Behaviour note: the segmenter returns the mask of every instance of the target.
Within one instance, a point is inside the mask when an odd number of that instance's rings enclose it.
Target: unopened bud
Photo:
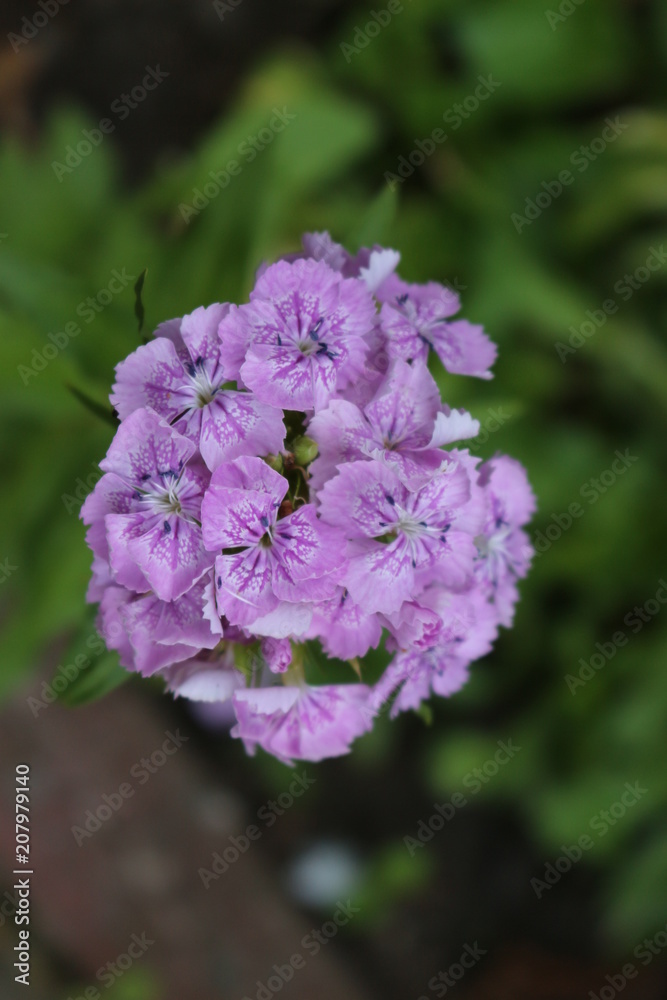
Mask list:
[[[318,445],[313,439],[304,435],[295,439],[292,446],[292,450],[297,464],[304,467],[314,460],[318,453]]]
[[[276,455],[270,454],[263,458],[267,465],[277,472],[282,473],[284,468],[283,456],[279,454]]]

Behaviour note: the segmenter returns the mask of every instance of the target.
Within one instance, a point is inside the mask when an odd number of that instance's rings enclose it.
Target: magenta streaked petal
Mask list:
[[[337,476],[325,484],[319,495],[322,520],[344,531],[348,538],[361,537],[378,537],[390,530],[397,518],[396,506],[405,504],[409,492],[395,472],[385,464],[375,461],[358,461],[341,466]]]
[[[218,393],[212,402],[201,410],[201,431],[199,441],[201,453],[209,469],[214,470],[223,462],[245,455],[277,454],[283,450],[285,428],[280,411],[258,400],[250,393],[227,390]]]
[[[312,625],[309,634],[312,638],[319,638],[325,651],[331,656],[345,660],[364,656],[370,648],[377,648],[382,634],[382,628],[377,615],[365,613],[354,601],[347,591],[340,586],[333,597],[316,605]]]
[[[161,322],[153,333],[153,338],[164,338],[168,340],[173,344],[180,359],[185,363],[189,358],[189,353],[181,335],[182,316]]]
[[[338,367],[333,359],[324,354],[305,355],[292,345],[282,346],[267,344],[252,344],[249,349],[240,373],[243,381],[258,397],[274,407],[306,411],[324,407],[335,391],[338,377]]]
[[[305,634],[311,624],[313,604],[302,602],[296,604],[285,601],[279,601],[271,611],[254,620],[248,627],[249,631],[258,636],[272,637],[276,639],[297,638]]]
[[[258,544],[275,520],[278,508],[288,489],[288,481],[257,457],[242,457],[221,465],[213,473],[210,484],[202,503],[202,524],[204,543],[212,552],[227,547],[231,548]]]
[[[494,376],[490,370],[497,357],[497,347],[486,334],[482,326],[470,323],[464,319],[440,324],[432,333],[433,346],[447,371],[456,374],[468,375],[490,380]]]
[[[251,689],[235,692],[234,701],[238,722],[231,735],[260,745],[268,752],[289,763],[296,759],[316,761],[348,753],[353,740],[371,729],[373,720],[373,713],[369,706],[369,689],[364,685],[331,685],[319,687],[290,687]]]
[[[80,517],[89,528],[86,534],[86,542],[96,556],[102,559],[108,559],[109,553],[105,523],[105,518],[108,513],[127,514],[137,509],[134,489],[112,473],[107,473],[97,482],[93,490],[86,498],[81,508]]]
[[[103,558],[95,555],[91,567],[91,577],[86,594],[86,601],[89,603],[99,603],[102,599],[108,588],[113,586],[115,582],[112,575],[110,566],[107,558]]]
[[[216,373],[222,376],[222,372],[217,372],[217,362],[220,344],[218,334],[219,325],[228,314],[230,307],[227,303],[216,303],[206,307],[199,307],[189,314],[183,317],[180,328],[180,334],[193,362],[203,359],[210,359],[215,363]]]
[[[213,484],[205,496],[202,504],[203,534],[204,543],[211,552],[226,548],[233,548],[258,545],[275,519],[277,504],[270,494],[223,488]]]
[[[135,654],[127,630],[121,617],[121,612],[133,595],[124,588],[111,585],[106,590],[100,602],[99,612],[97,620],[97,628],[108,649],[116,650],[119,654],[119,663],[128,670],[135,670]]]
[[[106,536],[109,544],[109,557],[112,574],[116,582],[129,589],[140,593],[149,591],[151,587],[145,575],[134,559],[129,555],[129,544],[145,530],[145,518],[143,514],[134,513],[132,514],[107,514],[104,520]]]
[[[331,574],[344,563],[344,538],[340,533],[318,519],[315,508],[312,504],[305,504],[276,524],[274,535],[273,549],[276,559],[294,581],[311,580]]]
[[[429,698],[432,691],[446,698],[457,691],[467,682],[469,661],[461,658],[455,654],[446,646],[437,646],[427,650],[418,650],[397,654],[372,692],[371,703],[377,709],[393,694],[397,692],[390,714],[393,719],[400,711],[417,710],[423,701]]]
[[[411,551],[404,539],[400,538],[388,544],[384,544],[367,540],[360,542],[349,552],[350,556],[349,567],[344,578],[344,582],[355,602],[367,613],[381,612],[387,614],[397,611],[404,602],[410,599],[414,592],[414,569]]]
[[[184,594],[212,565],[213,557],[203,546],[200,527],[172,514],[164,518],[156,515],[156,521],[151,526],[145,519],[140,532],[133,531],[127,543],[127,552],[145,576],[151,587],[162,601],[172,601]]]
[[[191,658],[201,649],[212,649],[218,644],[219,636],[212,633],[209,623],[202,618],[202,585],[196,585],[178,600],[170,602],[161,601],[153,594],[138,598],[125,604],[119,612],[127,631],[134,651],[134,667],[146,676],[175,663]]]
[[[249,626],[256,619],[275,609],[279,602],[272,590],[272,560],[265,549],[255,547],[233,555],[219,555],[215,562],[215,581],[217,606],[220,614],[225,616],[232,625]]]
[[[125,420],[135,410],[148,407],[169,421],[178,415],[190,402],[183,365],[172,342],[161,337],[138,348],[116,367],[116,378],[110,398],[121,419]]]
[[[373,400],[365,408],[364,412],[375,432],[377,440],[384,443],[386,448],[396,448],[402,451],[413,451],[429,446],[436,417],[440,408],[440,396],[436,383],[424,365],[409,365],[397,359],[393,364],[385,382]]]
[[[156,413],[148,409],[140,409],[135,411],[122,422],[100,467],[105,472],[115,474],[128,483],[140,485],[146,477],[155,476],[157,472],[179,474],[187,461],[194,455],[196,448],[192,442],[176,432]]]

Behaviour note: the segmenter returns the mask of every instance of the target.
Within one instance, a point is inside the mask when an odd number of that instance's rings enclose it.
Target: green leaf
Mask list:
[[[645,842],[635,846],[623,865],[614,869],[606,894],[603,927],[612,943],[622,949],[628,941],[639,941],[643,935],[653,936],[657,930],[663,930],[665,922],[664,905],[664,887],[667,882],[667,843],[661,832],[664,827],[665,817],[664,813],[656,818],[653,836],[646,830]]]
[[[424,702],[415,710],[415,714],[421,718],[426,726],[432,726],[433,722],[433,709],[428,703]]]
[[[119,425],[119,421],[115,412],[111,407],[100,403],[81,390],[70,384],[67,384],[67,388],[82,405],[97,417],[110,424],[115,428]]]
[[[148,269],[144,268],[137,280],[134,286],[135,298],[135,315],[138,321],[138,329],[141,333],[144,324],[145,312],[142,297],[143,288]]]
[[[78,676],[59,697],[68,707],[74,707],[90,701],[97,700],[128,681],[131,675],[118,663],[118,654],[108,650],[89,666],[84,668]]]
[[[493,96],[493,102],[538,105],[543,111],[585,93],[589,100],[620,86],[629,70],[635,37],[618,5],[589,3],[573,10],[571,16],[562,18],[565,23],[550,24],[544,7],[529,0],[512,0],[511,4],[486,1],[475,5],[468,4],[459,23],[460,38],[469,66],[475,75],[491,74],[501,85],[498,95]]]
[[[385,242],[396,215],[397,203],[397,195],[387,184],[370,203],[358,224],[354,228],[346,242],[350,248],[365,246],[371,247],[375,244],[381,244]]]
[[[257,667],[260,658],[259,647],[259,643],[253,643],[246,646],[234,642],[233,647],[234,665],[250,682]]]
[[[72,707],[101,697],[129,679],[130,675],[118,662],[118,654],[105,648],[104,641],[95,628],[95,608],[88,608],[79,630],[63,657],[51,681],[51,686],[63,703]]]

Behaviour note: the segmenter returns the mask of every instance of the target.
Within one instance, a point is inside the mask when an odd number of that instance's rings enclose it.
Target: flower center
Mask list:
[[[383,448],[389,451],[396,451],[400,449],[401,441],[400,437],[394,437],[392,431],[383,436],[382,440]]]
[[[182,514],[182,507],[178,497],[172,489],[161,494],[153,494],[150,498],[155,511],[158,513],[171,514]]]
[[[492,536],[479,535],[475,537],[474,542],[477,549],[482,571],[493,585],[496,586],[506,570],[514,574],[516,570],[513,557],[506,544],[511,531],[510,527],[502,522],[499,528]]]
[[[446,323],[447,317],[439,317],[428,319],[421,315],[419,309],[406,293],[396,297],[397,308],[408,320],[415,327],[418,338],[429,346],[433,346],[432,341],[433,336],[439,324]]]
[[[409,540],[415,540],[429,530],[428,525],[424,522],[418,522],[405,513],[399,519],[396,525],[397,530],[401,531]]]
[[[162,516],[167,517],[174,514],[188,521],[194,521],[196,517],[188,510],[192,486],[182,483],[180,474],[172,469],[165,472],[159,472],[154,476],[144,477],[143,486],[136,489],[135,497],[143,503],[149,505],[153,512]]]
[[[186,370],[188,374],[190,382],[189,389],[193,396],[193,405],[198,408],[202,408],[211,403],[221,386],[214,386],[206,370],[205,363],[202,358],[198,358],[194,364],[190,363],[186,365]]]
[[[298,347],[300,351],[305,357],[318,356],[324,355],[334,361],[337,355],[331,350],[328,344],[320,339],[320,333],[322,325],[324,322],[324,317],[320,317],[307,331],[304,335],[303,331],[298,342]]]
[[[211,403],[216,394],[218,389],[214,387],[205,371],[201,371],[192,379],[195,390],[195,403],[197,407],[202,408]]]

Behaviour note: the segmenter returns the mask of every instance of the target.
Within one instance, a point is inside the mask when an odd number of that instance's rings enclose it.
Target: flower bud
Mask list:
[[[292,447],[292,451],[295,457],[297,464],[305,467],[314,460],[318,453],[318,445],[313,439],[305,435],[302,435],[294,440]]]
[[[282,455],[278,454],[269,454],[263,458],[267,465],[275,471],[282,474],[284,467],[284,463]]]

